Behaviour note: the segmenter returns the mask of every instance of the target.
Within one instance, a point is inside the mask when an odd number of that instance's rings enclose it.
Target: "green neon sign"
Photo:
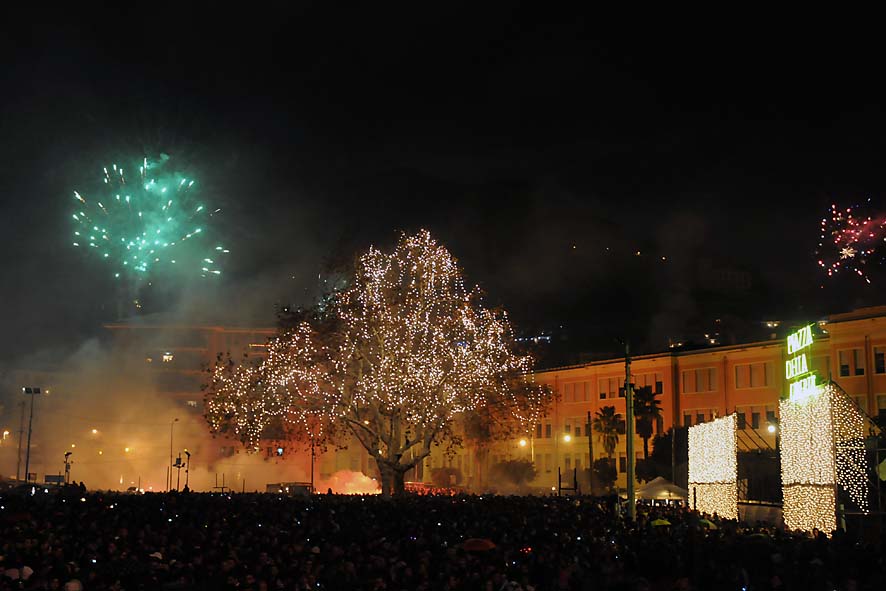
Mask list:
[[[788,382],[789,394],[789,400],[796,402],[803,402],[818,392],[815,375],[810,372],[807,354],[813,343],[812,325],[808,325],[787,336],[787,351],[790,358],[785,361],[785,378]]]

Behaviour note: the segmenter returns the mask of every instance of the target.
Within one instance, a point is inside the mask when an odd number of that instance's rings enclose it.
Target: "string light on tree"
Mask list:
[[[215,366],[206,395],[207,418],[213,432],[231,432],[250,450],[271,430],[287,438],[339,444],[352,437],[379,463],[384,492],[401,490],[405,472],[428,456],[433,445],[458,442],[455,420],[467,413],[478,412],[503,438],[528,432],[547,407],[552,395],[548,389],[532,382],[530,358],[512,351],[513,335],[506,313],[484,307],[479,290],[466,290],[462,272],[453,256],[425,230],[413,235],[403,235],[393,253],[371,248],[357,261],[349,287],[333,294],[319,307],[269,343],[267,359],[257,365],[221,361]]]

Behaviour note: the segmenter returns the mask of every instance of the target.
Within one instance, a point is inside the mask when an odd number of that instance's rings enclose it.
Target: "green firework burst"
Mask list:
[[[220,262],[230,251],[212,237],[212,220],[221,210],[207,205],[200,197],[198,185],[194,179],[170,169],[168,159],[152,161],[145,158],[127,168],[117,163],[103,169],[99,187],[88,193],[72,192],[76,205],[71,215],[74,226],[72,243],[74,247],[85,249],[108,264],[114,277],[139,281],[154,277],[159,273],[176,271],[204,276],[221,275]]]

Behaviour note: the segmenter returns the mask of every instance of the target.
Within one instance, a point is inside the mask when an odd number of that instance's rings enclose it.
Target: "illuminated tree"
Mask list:
[[[499,436],[528,431],[551,401],[551,391],[532,382],[530,358],[514,353],[512,331],[505,313],[484,307],[478,290],[466,290],[461,270],[450,253],[424,230],[414,235],[403,235],[392,253],[372,248],[357,260],[348,287],[332,295],[323,306],[293,322],[269,343],[267,359],[258,365],[216,365],[206,392],[207,419],[213,432],[231,432],[249,449],[255,449],[266,427],[281,419],[289,438],[342,445],[355,440],[377,461],[384,494],[403,492],[404,474],[431,453],[432,446],[450,446],[461,442],[457,420],[470,411],[482,411],[493,435]]]

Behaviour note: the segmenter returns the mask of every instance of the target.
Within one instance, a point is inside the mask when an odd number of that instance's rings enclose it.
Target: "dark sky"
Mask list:
[[[97,333],[101,322],[114,318],[114,288],[94,262],[69,249],[68,198],[77,181],[120,154],[167,153],[195,168],[225,212],[224,225],[234,252],[225,277],[213,284],[165,284],[152,309],[232,322],[272,323],[274,302],[301,301],[318,290],[316,275],[371,244],[390,244],[399,231],[427,227],[449,246],[493,304],[506,306],[519,328],[529,332],[563,326],[572,350],[606,350],[625,335],[651,349],[720,318],[807,317],[880,301],[877,287],[844,280],[823,284],[814,261],[818,219],[831,200],[847,204],[867,196],[882,204],[886,121],[881,90],[882,53],[877,37],[853,28],[726,22],[677,27],[657,21],[651,26],[574,13],[549,19],[529,10],[403,12],[328,14],[308,4],[288,14],[269,10],[216,23],[195,9],[165,16],[104,13],[83,23],[8,23],[2,46],[0,133],[0,317],[5,335],[0,341],[0,363],[52,346],[63,349]],[[710,270],[738,272],[752,280],[746,289],[710,285]]]

